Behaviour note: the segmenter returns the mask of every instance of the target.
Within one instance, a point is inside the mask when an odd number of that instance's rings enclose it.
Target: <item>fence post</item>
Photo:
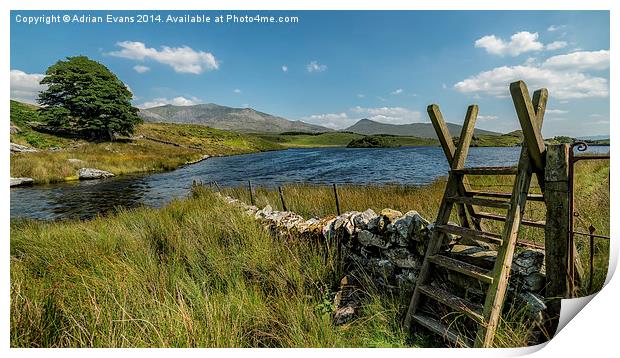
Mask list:
[[[545,186],[544,196],[547,209],[545,231],[545,254],[546,276],[546,296],[549,300],[548,305],[549,322],[547,326],[549,335],[554,334],[558,326],[561,304],[561,299],[570,297],[570,286],[568,274],[569,262],[569,220],[571,220],[569,209],[569,146],[566,144],[548,145],[546,153]]]
[[[597,229],[592,225],[590,225],[589,230],[590,235],[589,238],[589,246],[590,250],[589,254],[589,273],[588,290],[587,294],[592,294],[593,283],[594,259],[594,252],[595,248],[594,243],[594,233]]]
[[[333,187],[333,189],[335,197],[336,207],[337,215],[340,216],[341,214],[339,199],[338,195],[337,186],[334,182]]]
[[[249,192],[250,197],[250,201],[251,205],[255,205],[254,200],[253,192],[252,188],[252,184],[251,180],[248,180]]]
[[[283,195],[283,194],[282,190],[280,186],[278,186],[279,197],[280,197],[281,202],[283,210],[284,211],[288,211],[286,205]]]

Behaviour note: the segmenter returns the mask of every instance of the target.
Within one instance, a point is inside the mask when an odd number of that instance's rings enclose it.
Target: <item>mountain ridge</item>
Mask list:
[[[344,131],[367,135],[374,135],[383,134],[405,136],[414,136],[422,138],[437,139],[436,133],[431,123],[390,124],[375,121],[365,118],[358,121],[352,125],[342,130]],[[451,135],[455,137],[460,135],[462,125],[451,123],[446,123],[446,124]],[[474,131],[474,135],[484,135],[499,136],[503,134],[501,133],[476,128]]]

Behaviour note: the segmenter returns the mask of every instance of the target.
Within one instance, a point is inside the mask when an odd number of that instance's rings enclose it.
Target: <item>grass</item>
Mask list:
[[[298,133],[270,134],[255,134],[259,137],[271,142],[276,143],[288,148],[306,148],[329,147],[345,147],[353,141],[359,141],[365,138],[377,138],[388,141],[394,146],[430,146],[439,145],[439,141],[432,139],[428,139],[410,136],[398,136],[384,135],[366,136],[359,134],[348,132],[329,132],[327,133],[312,134]]]
[[[253,220],[209,192],[204,191],[191,199],[174,202],[162,209],[122,210],[116,214],[87,221],[57,222],[13,221],[11,225],[11,318],[10,339],[12,347],[346,347],[367,346],[400,347],[428,343],[409,340],[398,324],[401,305],[397,298],[380,300],[376,294],[368,293],[372,298],[354,322],[337,328],[331,324],[331,302],[335,288],[332,251],[311,242],[284,242],[275,238]]]
[[[377,212],[384,208],[390,208],[404,212],[415,210],[430,221],[434,221],[445,188],[446,178],[442,178],[429,185],[420,187],[401,185],[371,185],[367,186],[343,185],[338,187],[341,211],[363,211],[370,208]],[[594,160],[580,162],[576,165],[575,190],[575,208],[581,214],[574,221],[576,231],[587,232],[590,224],[594,225],[597,229],[596,233],[609,236],[610,220],[609,189],[609,161]],[[304,184],[291,184],[282,187],[283,193],[288,210],[294,211],[305,217],[322,217],[335,214],[336,210],[333,187]],[[595,292],[601,289],[606,277],[609,257],[609,240],[597,239],[595,247],[595,268],[592,292],[587,291],[587,279],[582,281],[580,294],[585,295]],[[511,192],[514,176],[469,176],[472,189]],[[281,210],[282,205],[276,188],[256,187],[255,192],[255,200],[259,207],[268,205]],[[589,274],[589,239],[583,236],[575,235],[575,241],[586,279]],[[525,218],[536,220],[545,220],[545,208],[543,203],[535,202],[528,202],[525,212]],[[544,244],[544,229],[522,227],[518,238]],[[226,194],[249,202],[249,195],[246,187],[224,188]],[[501,233],[502,225],[498,222],[486,220],[482,222],[488,231]],[[535,175],[532,180],[531,192],[540,193]],[[499,209],[483,208],[486,212],[504,213]],[[454,210],[451,221],[459,222]]]
[[[66,138],[35,131],[26,122],[38,120],[36,107],[11,100],[11,121],[21,129],[21,133],[11,134],[11,142],[31,146],[41,151],[33,153],[22,153],[12,154],[10,160],[11,177],[26,177],[33,178],[35,183],[51,183],[77,179],[77,169],[85,167],[89,167],[109,171],[116,175],[141,172],[150,172],[171,170],[189,162],[196,161],[205,155],[216,156],[249,153],[270,150],[283,149],[279,145],[254,136],[196,125],[145,123],[137,126],[135,135],[137,139],[112,142],[87,142],[83,140]],[[49,151],[52,146],[62,150]],[[157,141],[171,142],[177,145],[161,143]]]

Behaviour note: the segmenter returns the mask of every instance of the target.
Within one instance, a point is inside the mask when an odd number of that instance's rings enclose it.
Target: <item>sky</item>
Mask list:
[[[211,103],[234,107],[248,107],[292,120],[299,120],[336,129],[346,128],[362,118],[395,124],[430,122],[425,108],[432,103],[438,103],[447,122],[462,123],[468,104],[479,104],[480,110],[476,127],[502,132],[520,129],[509,92],[509,83],[520,79],[525,81],[531,92],[542,87],[548,88],[550,95],[543,128],[545,138],[557,135],[584,136],[609,135],[609,11],[218,11],[11,11],[11,99],[34,103],[45,71],[52,64],[69,56],[85,55],[104,64],[126,84],[134,95],[133,104],[141,108],[167,104],[184,105]],[[274,16],[274,23],[241,21],[245,15]],[[210,19],[208,23],[179,23],[186,15]],[[218,16],[224,16],[223,22],[216,22]]]

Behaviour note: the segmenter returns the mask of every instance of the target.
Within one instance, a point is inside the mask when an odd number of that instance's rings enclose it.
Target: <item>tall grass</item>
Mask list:
[[[325,304],[333,299],[336,283],[332,274],[333,260],[323,247],[311,242],[284,242],[275,238],[240,210],[229,206],[212,194],[205,192],[195,198],[174,202],[162,209],[122,210],[116,214],[87,221],[55,222],[15,221],[11,223],[11,318],[10,339],[12,347],[332,347],[355,346],[403,346],[411,344],[397,324],[399,308],[397,300],[372,300],[355,321],[342,327],[332,326],[330,306]]]
[[[384,208],[391,208],[404,212],[415,210],[430,221],[434,221],[446,184],[445,178],[441,178],[431,184],[424,186],[390,185],[339,185],[338,189],[341,211],[363,211],[370,207],[377,212]],[[596,234],[609,235],[610,219],[609,190],[609,161],[599,160],[579,161],[575,168],[575,207],[580,215],[574,219],[575,231],[587,232],[591,224],[597,228]],[[288,210],[294,211],[305,217],[336,215],[335,199],[332,187],[306,184],[289,184],[282,187],[283,194]],[[576,235],[575,240],[580,260],[585,271],[580,290],[581,295],[591,294],[601,289],[606,277],[609,257],[609,240],[597,239],[595,249],[595,267],[592,290],[587,290],[587,278],[589,274],[589,237]],[[511,192],[513,184],[514,176],[468,176],[472,189],[503,192]],[[270,205],[278,210],[283,208],[276,188],[256,187],[255,192],[255,199],[258,206]],[[545,220],[545,203],[529,201],[526,207],[524,217],[531,220]],[[519,238],[544,245],[544,229],[521,226]],[[249,203],[249,193],[247,187],[223,188],[224,193]],[[483,220],[485,230],[498,233],[502,231],[502,222]],[[540,188],[534,175],[532,179],[531,193],[540,193]],[[488,208],[477,208],[484,211],[505,214],[505,210]],[[450,220],[458,222],[455,209]]]

